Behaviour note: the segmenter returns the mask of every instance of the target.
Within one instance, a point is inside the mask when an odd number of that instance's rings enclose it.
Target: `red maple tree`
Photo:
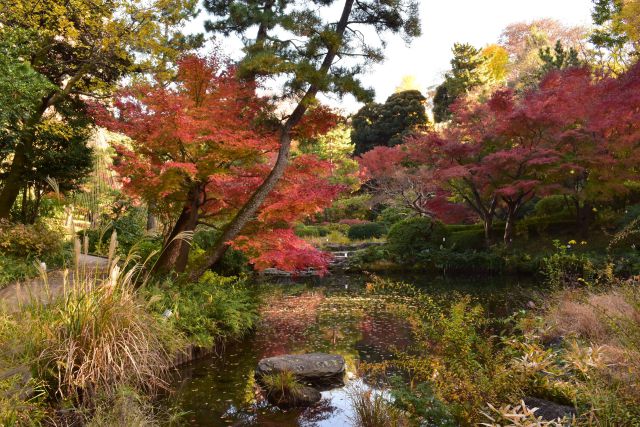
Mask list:
[[[99,124],[130,137],[129,142],[118,147],[118,157],[115,168],[122,178],[124,191],[147,202],[156,209],[172,213],[174,220],[156,267],[160,271],[185,271],[190,245],[182,237],[195,230],[197,226],[220,227],[240,209],[269,173],[279,146],[276,132],[270,118],[271,106],[263,99],[257,96],[255,84],[237,79],[234,67],[214,55],[204,58],[191,55],[181,60],[176,81],[170,85],[154,84],[136,84],[117,93],[112,109],[96,109]],[[242,235],[230,244],[250,255],[250,261],[258,268],[276,267],[288,270],[295,270],[306,267],[325,268],[328,258],[292,233],[290,224],[327,207],[340,191],[340,187],[329,183],[331,165],[308,155],[296,157],[287,168],[284,176],[253,220],[245,226]],[[331,125],[331,114],[325,108],[311,109],[297,132],[304,133],[322,132]]]
[[[368,179],[372,179],[376,190],[398,199],[411,189],[424,202],[422,213],[448,218],[455,213],[453,209],[427,210],[428,204],[442,198],[463,203],[483,221],[488,242],[494,218],[500,208],[506,220],[504,240],[507,245],[513,239],[514,222],[523,206],[536,196],[551,194],[565,194],[574,202],[579,221],[592,212],[593,203],[605,201],[629,192],[629,182],[637,180],[640,155],[640,63],[618,78],[594,79],[589,70],[578,68],[550,73],[537,88],[518,96],[510,90],[498,90],[485,102],[462,98],[452,107],[453,119],[443,130],[409,138],[403,145],[373,150],[362,157],[360,163]]]

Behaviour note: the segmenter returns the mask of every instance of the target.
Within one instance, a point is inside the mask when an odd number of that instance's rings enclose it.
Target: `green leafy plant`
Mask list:
[[[147,290],[151,307],[158,314],[171,312],[167,321],[175,326],[177,330],[183,332],[192,343],[204,347],[210,347],[222,338],[238,337],[249,331],[254,325],[257,320],[258,296],[256,292],[248,287],[244,277],[225,277],[212,272],[207,272],[198,282],[186,285],[168,281]]]
[[[417,254],[423,251],[437,249],[446,244],[446,240],[448,233],[443,224],[425,217],[417,217],[404,220],[393,225],[389,231],[387,238],[388,247],[391,253],[395,255],[400,260],[413,258]]]

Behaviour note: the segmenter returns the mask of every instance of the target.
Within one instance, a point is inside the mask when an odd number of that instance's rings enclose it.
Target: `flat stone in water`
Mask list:
[[[288,371],[293,373],[300,382],[306,383],[318,386],[324,386],[331,385],[338,386],[342,385],[345,371],[345,361],[342,356],[323,353],[309,353],[307,354],[292,354],[272,357],[263,359],[259,361],[256,372],[258,377],[265,375]]]

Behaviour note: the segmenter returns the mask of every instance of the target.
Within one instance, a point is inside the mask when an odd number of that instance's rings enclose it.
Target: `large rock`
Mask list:
[[[318,387],[337,386],[342,385],[345,371],[345,359],[341,356],[322,353],[308,353],[310,354],[290,355],[285,355],[266,358],[259,361],[256,372],[258,377],[265,375],[288,371],[293,373],[300,382]]]
[[[568,406],[559,404],[539,398],[531,397],[526,397],[523,399],[525,404],[529,409],[538,408],[535,412],[535,416],[540,417],[545,421],[552,421],[567,416],[569,418],[577,414],[575,408]]]

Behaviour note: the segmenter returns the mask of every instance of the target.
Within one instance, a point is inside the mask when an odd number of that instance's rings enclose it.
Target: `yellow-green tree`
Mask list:
[[[0,218],[6,218],[20,191],[21,183],[29,172],[36,157],[38,130],[44,121],[56,115],[58,107],[66,103],[84,103],[87,98],[108,96],[109,92],[123,77],[132,73],[157,73],[169,79],[173,60],[184,51],[201,43],[202,36],[186,37],[179,31],[185,21],[196,15],[197,0],[152,0],[143,2],[131,0],[0,0],[0,40],[12,39],[17,51],[15,59],[44,77],[50,85],[28,111],[10,125],[8,131],[13,135],[2,148],[8,154],[0,192]]]

